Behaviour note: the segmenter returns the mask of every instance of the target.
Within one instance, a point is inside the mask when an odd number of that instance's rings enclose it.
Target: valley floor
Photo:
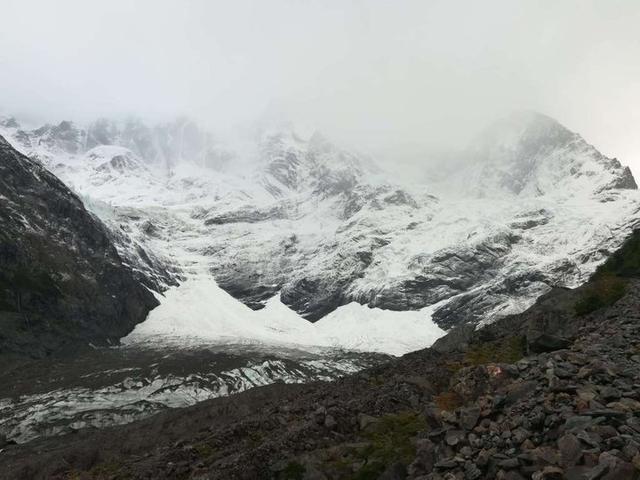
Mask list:
[[[481,330],[459,328],[430,347],[337,381],[297,385],[278,384],[254,389],[228,398],[210,400],[185,409],[171,410],[132,424],[95,431],[83,430],[71,435],[3,447],[1,478],[20,479],[45,478],[262,479],[479,479],[637,479],[640,471],[640,281],[627,280],[624,296],[611,305],[577,316],[576,307],[594,292],[590,283],[575,290],[557,289],[544,296],[529,311],[497,322]]]
[[[86,349],[63,356],[39,360],[19,361],[4,367],[0,373],[0,384],[3,388],[0,400],[0,436],[20,444],[37,438],[73,433],[83,428],[100,428],[133,422],[168,408],[185,407],[208,399],[235,394],[252,388],[277,383],[300,383],[318,380],[331,380],[386,361],[391,357],[381,354],[352,352],[323,348],[303,350],[246,342],[242,344],[198,344],[172,346],[167,344],[135,344],[122,347]]]

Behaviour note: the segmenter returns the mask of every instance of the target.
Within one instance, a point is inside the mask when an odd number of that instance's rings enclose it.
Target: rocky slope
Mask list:
[[[554,289],[523,314],[505,318],[481,330],[459,327],[427,350],[419,351],[336,382],[305,385],[274,385],[239,394],[232,399],[218,399],[123,427],[35,442],[22,446],[4,446],[2,478],[79,478],[394,479],[637,479],[640,475],[640,315],[640,237],[637,233],[588,283],[574,290]]]
[[[0,355],[15,354],[44,357],[54,351],[82,343],[106,344],[117,341],[145,318],[148,312],[158,304],[153,295],[133,278],[131,270],[125,265],[115,249],[109,233],[102,223],[85,209],[79,198],[39,163],[19,153],[0,136]],[[60,140],[67,138],[58,132]]]

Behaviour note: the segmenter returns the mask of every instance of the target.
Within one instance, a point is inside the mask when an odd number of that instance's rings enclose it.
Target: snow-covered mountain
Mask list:
[[[0,133],[26,154],[36,157],[81,196],[89,208],[111,227],[120,249],[147,285],[159,292],[171,287],[148,319],[131,335],[132,342],[165,337],[248,338],[266,341],[380,350],[397,354],[428,345],[445,329],[464,322],[482,323],[523,310],[553,285],[574,286],[583,281],[640,221],[639,197],[632,174],[616,160],[607,158],[574,133],[542,114],[518,114],[497,123],[472,144],[456,175],[425,186],[402,186],[391,181],[367,157],[339,148],[318,134],[302,136],[292,128],[266,129],[239,148],[219,142],[189,121],[151,128],[139,122],[97,122],[83,130],[68,122],[26,131],[13,118],[0,121]],[[243,310],[234,298],[255,311]]]
[[[467,155],[471,161],[465,172],[457,177],[462,185],[466,185],[468,194],[485,197],[509,195],[527,196],[596,194],[603,191],[615,189],[638,189],[629,167],[623,167],[617,159],[610,159],[604,156],[578,134],[569,130],[550,117],[527,111],[514,113],[490,126],[468,149]]]

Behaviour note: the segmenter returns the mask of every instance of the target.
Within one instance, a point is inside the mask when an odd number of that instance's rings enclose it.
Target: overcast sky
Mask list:
[[[98,1],[2,0],[0,36],[0,111],[49,120],[68,118],[84,121],[103,115],[135,114],[160,120],[179,113],[192,115],[217,128],[247,122],[274,110],[299,123],[317,126],[331,136],[369,151],[397,152],[397,156],[420,160],[419,152],[459,146],[488,121],[513,109],[533,109],[549,114],[579,133],[609,156],[617,156],[640,176],[640,0],[562,1],[378,1],[370,0],[302,1],[120,0]]]

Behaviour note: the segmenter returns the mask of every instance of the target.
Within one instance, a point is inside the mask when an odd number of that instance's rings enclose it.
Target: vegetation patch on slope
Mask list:
[[[600,274],[594,278],[590,285],[586,288],[582,295],[575,304],[575,313],[579,316],[585,315],[607,306],[613,305],[617,301],[624,296],[626,289],[626,279],[607,273],[605,274]]]
[[[624,296],[627,286],[627,279],[640,277],[640,231],[634,231],[621,248],[609,257],[606,262],[599,267],[581,296],[575,304],[575,312],[578,316],[582,316],[613,304]]]

